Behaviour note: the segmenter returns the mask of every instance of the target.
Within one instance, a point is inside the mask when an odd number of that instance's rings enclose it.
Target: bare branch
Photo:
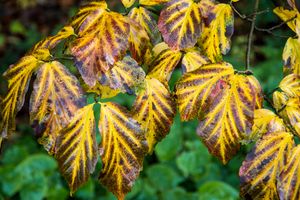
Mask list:
[[[246,65],[245,67],[246,71],[249,70],[250,64],[250,59],[252,43],[252,40],[255,27],[255,23],[257,14],[256,15],[259,5],[259,0],[256,0],[255,2],[253,16],[252,18],[250,31],[248,37],[248,41],[246,55]]]

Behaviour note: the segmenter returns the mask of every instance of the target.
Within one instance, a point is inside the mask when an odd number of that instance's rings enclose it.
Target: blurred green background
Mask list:
[[[232,200],[239,199],[239,185],[238,170],[246,154],[250,149],[252,144],[244,145],[238,154],[225,166],[209,154],[206,148],[201,142],[196,134],[197,121],[181,123],[177,115],[175,121],[168,136],[156,146],[154,153],[145,159],[144,168],[134,186],[132,192],[127,195],[127,199],[148,200]],[[29,124],[28,109],[29,102],[27,97],[24,107],[19,113],[17,119],[17,132],[4,143],[0,157],[0,199],[17,199],[28,200],[51,199],[55,200],[66,199],[97,199],[105,200],[116,199],[109,192],[98,183],[97,178],[100,168],[100,163],[88,183],[84,186],[71,197],[66,183],[59,173],[56,161],[37,143],[32,129]],[[50,34],[55,34],[70,17],[75,13],[78,8],[80,1],[76,0],[0,0],[0,71],[1,75],[10,65],[14,63],[39,40]],[[256,31],[254,37],[254,43],[251,56],[251,69],[262,85],[265,95],[276,88],[282,77],[282,62],[281,55],[287,37],[279,37],[263,32]],[[247,37],[250,23],[235,17],[235,31],[232,41],[232,48],[229,55],[223,58],[231,63],[238,69],[243,70],[244,66]],[[267,28],[279,24],[280,20],[271,12],[275,5],[281,1],[271,1],[261,1],[260,10],[269,10],[258,16],[257,26]],[[252,14],[253,0],[241,0],[236,5],[242,13]],[[130,108],[134,98],[127,95],[120,95],[112,100]],[[285,36],[293,36],[286,26],[282,26],[280,30],[275,29],[274,34]],[[171,88],[181,75],[181,71],[177,68],[169,84]],[[0,81],[0,95],[5,95],[7,83],[1,76]],[[110,7],[116,10],[122,10],[121,4],[115,0],[109,0]]]

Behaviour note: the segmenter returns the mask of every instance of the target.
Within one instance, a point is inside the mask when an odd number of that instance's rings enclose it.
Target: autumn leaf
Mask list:
[[[201,33],[201,15],[199,5],[192,0],[171,0],[165,4],[165,8],[161,11],[158,23],[158,27],[163,37],[165,42],[169,45],[171,49],[175,50],[179,50],[192,47],[195,45]]]
[[[200,67],[204,65],[209,63],[209,59],[205,56],[200,53],[201,52],[195,49],[189,49],[184,55],[182,61],[182,67],[183,73],[189,72],[199,68]]]
[[[34,83],[34,87],[30,102],[30,121],[35,127],[36,132],[40,138],[41,137],[40,141],[45,147],[52,155],[58,131],[62,128],[69,124],[77,110],[84,106],[85,102],[85,98],[83,96],[83,92],[79,83],[75,76],[70,73],[67,68],[57,61],[52,61],[54,62],[44,63],[37,72],[37,77]]]
[[[287,76],[283,78],[284,79],[280,82],[279,87],[282,91],[290,97],[300,97],[300,76],[295,74],[291,74]]]
[[[126,194],[130,191],[133,184],[142,168],[143,159],[148,150],[148,146],[145,137],[145,133],[137,121],[132,118],[132,117],[126,109],[114,103],[101,103],[99,127],[102,138],[100,146],[101,157],[103,166],[99,178],[101,183],[109,189],[119,200],[123,200]]]
[[[23,106],[31,77],[33,73],[39,66],[39,65],[43,63],[43,60],[49,59],[50,55],[49,50],[45,49],[40,49],[36,51],[34,51],[31,55],[27,55],[22,58],[15,64],[10,66],[8,70],[4,73],[4,77],[8,80],[8,93],[0,103],[0,112],[1,116],[0,127],[0,137],[6,138],[9,134],[15,130],[15,120],[17,113]]]
[[[104,74],[102,74],[99,81],[104,86],[108,86],[113,89],[123,92],[133,93],[132,91],[132,87],[137,86],[143,83],[145,77],[145,73],[141,67],[139,66],[135,60],[128,56],[125,56],[123,60],[116,63],[115,66]]]
[[[250,83],[252,83],[251,79],[256,79],[252,76],[248,76],[237,74],[231,74],[227,80],[223,78],[218,80],[209,92],[208,100],[206,103],[208,106],[207,110],[200,110],[201,113],[199,118],[200,122],[198,126],[197,132],[209,150],[211,154],[217,157],[225,164],[235,155],[239,148],[241,140],[248,137],[251,133],[256,105],[257,94],[261,94],[261,89],[257,91],[257,88]],[[200,82],[204,80],[197,80]],[[210,86],[205,89],[211,88]]]
[[[33,47],[33,51],[39,49],[39,48],[43,48],[50,49],[50,50],[56,47],[61,41],[66,39],[73,35],[75,35],[74,30],[71,26],[65,26],[55,35],[54,36],[50,36],[39,42]]]
[[[117,89],[112,89],[111,87],[103,85],[98,82],[97,82],[95,86],[91,87],[85,84],[83,86],[84,91],[86,91],[88,93],[94,93],[98,95],[101,99],[110,98],[111,98],[121,93],[121,90]]]
[[[286,131],[286,129],[283,120],[273,112],[267,109],[258,109],[254,111],[254,122],[252,128],[252,132],[248,139],[251,140],[256,140],[260,138],[264,135],[271,132],[275,132]]]
[[[281,199],[296,200],[300,199],[300,193],[299,189],[300,189],[299,185],[300,185],[299,181],[300,173],[300,162],[299,158],[300,152],[300,146],[298,145],[297,147],[293,148],[290,158],[289,158],[287,163],[284,168],[279,177],[277,185],[278,191],[280,198]]]
[[[137,23],[133,20],[128,19],[130,22],[130,26],[129,45],[129,49],[132,57],[140,64],[148,64],[147,62],[152,58],[151,49],[152,49],[152,45],[147,33],[142,26]]]
[[[173,71],[178,64],[181,59],[182,53],[179,51],[174,51],[170,49],[165,47],[163,43],[162,44],[158,44],[159,48],[163,48],[155,51],[158,51],[154,54],[157,55],[154,59],[153,63],[151,64],[150,71],[148,74],[149,76],[157,79],[161,82],[163,83],[167,83],[169,81]]]
[[[287,24],[289,27],[289,28],[295,32],[296,32],[296,18],[300,18],[300,15],[298,15],[298,11],[296,10],[292,10],[286,9],[283,7],[277,7],[272,11],[279,17],[280,17],[282,21],[288,21]]]
[[[256,102],[255,109],[261,109],[263,107],[263,103],[264,99],[263,96],[263,92],[259,81],[255,78],[252,78],[248,79],[250,83],[250,84],[254,89],[254,91],[258,91],[254,94],[255,96],[255,100]]]
[[[234,25],[234,17],[233,12],[231,8],[228,4],[218,4],[213,7],[213,9],[208,16],[208,18],[204,18],[204,22],[205,26],[198,42],[202,49],[205,53],[208,58],[213,62],[217,62],[222,60],[222,54],[225,55],[229,52],[231,45],[231,37],[233,33]]]
[[[90,175],[94,170],[98,159],[97,146],[95,134],[95,124],[94,113],[93,108],[94,104],[90,104],[78,110],[71,121],[66,127],[59,131],[57,136],[56,149],[55,156],[58,161],[59,167],[61,172],[65,178],[69,185],[72,194],[81,186],[88,181]]]
[[[97,1],[89,2],[89,3],[82,6],[80,8],[78,12],[72,19],[70,23],[70,24],[74,29],[75,31],[80,37],[84,35],[89,33],[93,27],[94,28],[98,24],[101,17],[104,12],[107,8],[107,3],[103,0],[99,0],[101,1]]]
[[[127,8],[130,8],[135,2],[135,0],[121,0],[123,5]]]
[[[300,99],[298,98],[286,98],[286,96],[285,95],[282,99],[278,100],[279,95],[273,96],[278,99],[273,100],[276,102],[275,107],[279,113],[289,124],[293,126],[293,128],[297,133],[298,136],[300,136]],[[281,101],[281,104],[279,104],[279,101]]]
[[[161,36],[156,23],[151,13],[146,9],[142,7],[138,7],[140,8],[133,8],[128,15],[129,17],[145,29],[148,35],[151,40],[152,44],[156,45],[157,44],[161,41]]]
[[[84,81],[91,87],[95,85],[98,77],[99,77],[101,72],[105,72],[109,70],[116,62],[122,59],[126,52],[129,47],[129,42],[128,42],[130,31],[130,25],[127,18],[119,14],[114,12],[102,11],[101,17],[96,21],[91,21],[95,24],[88,27],[86,27],[89,21],[89,14],[86,18],[87,22],[82,24],[85,28],[85,33],[82,35],[79,34],[79,37],[72,42],[71,50],[72,54],[75,58],[75,65],[78,69]]]
[[[225,80],[234,73],[233,67],[228,63],[219,63],[213,64],[205,65],[191,72],[184,74],[181,79],[177,82],[176,87],[177,104],[178,104],[181,120],[186,121],[193,119],[199,116],[199,111],[203,110],[207,105],[208,100],[212,92],[217,87],[217,83],[221,80]]]
[[[300,75],[300,41],[297,39],[289,38],[286,43],[284,48],[283,53],[284,69],[284,74],[289,74],[293,73],[299,75]]]
[[[139,4],[146,6],[152,6],[165,3],[171,0],[139,0]]]
[[[134,117],[143,127],[146,131],[146,138],[148,142],[149,148],[149,154],[153,151],[155,144],[165,137],[169,132],[171,126],[176,112],[176,106],[174,101],[170,92],[161,82],[154,78],[147,77],[145,80],[144,87],[138,94],[135,101],[133,106],[132,111]]]
[[[247,156],[240,169],[239,173],[241,184],[241,196],[245,198],[254,199],[279,199],[276,186],[279,176],[282,171],[291,152],[294,145],[293,137],[290,133],[286,132],[271,132],[264,135],[255,145],[251,151]]]

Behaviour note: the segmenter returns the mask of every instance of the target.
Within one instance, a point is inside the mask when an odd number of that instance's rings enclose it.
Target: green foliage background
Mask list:
[[[142,200],[208,200],[232,200],[239,199],[239,185],[238,170],[246,154],[251,149],[251,144],[243,146],[238,155],[225,166],[209,154],[206,148],[199,139],[196,134],[197,121],[181,123],[177,115],[175,121],[168,136],[156,146],[153,155],[147,157],[144,163],[144,169],[134,186],[132,192],[128,194],[127,199]],[[26,101],[25,107],[18,116],[17,125],[17,133],[10,138],[4,145],[0,158],[0,199],[17,199],[28,200],[51,199],[95,199],[108,200],[115,199],[112,194],[106,191],[97,181],[97,174],[101,168],[101,163],[98,164],[97,169],[88,183],[70,198],[67,185],[59,173],[56,161],[46,153],[41,146],[37,144],[32,128],[28,124],[28,101]],[[68,16],[72,16],[78,5],[78,1],[73,1],[73,6],[66,6],[67,15],[61,10],[56,12],[62,19],[54,21],[59,24],[42,24],[42,27],[49,26],[49,31],[41,31],[41,26],[33,20],[25,23],[21,16],[8,18],[4,9],[10,6],[0,1],[0,13],[5,13],[1,16],[0,33],[0,74],[4,72],[9,65],[17,61],[26,51],[47,34],[54,34],[62,25]],[[261,83],[266,94],[276,88],[282,77],[282,63],[281,56],[284,45],[286,39],[277,37],[261,32],[255,32],[255,40],[252,55],[252,71]],[[225,59],[233,64],[236,68],[243,69],[245,58],[245,51],[249,26],[248,22],[236,18],[235,25],[236,32],[233,37],[231,53]],[[258,16],[257,27],[270,27],[281,22],[271,11],[275,6],[269,1],[261,1],[260,10],[269,9],[270,11]],[[118,95],[114,100],[130,108],[134,98],[126,95]],[[240,11],[250,15],[253,1],[242,1],[237,4]],[[23,7],[14,7],[20,12],[27,12],[34,8],[35,4],[25,4],[29,1],[17,0]],[[169,86],[173,88],[176,81],[181,75],[180,69],[176,69]],[[0,95],[6,94],[6,82],[1,76],[0,81]],[[273,33],[283,35],[292,35],[285,26]],[[115,1],[110,3],[113,5]]]

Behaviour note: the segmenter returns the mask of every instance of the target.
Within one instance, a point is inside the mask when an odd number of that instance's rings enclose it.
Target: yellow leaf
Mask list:
[[[299,145],[293,149],[290,157],[283,171],[280,175],[278,181],[278,191],[280,198],[281,199],[296,200],[300,199],[300,189],[299,185],[300,185],[299,179],[300,175],[300,147]]]
[[[75,32],[81,37],[88,32],[92,31],[89,29],[94,29],[95,31],[95,26],[99,23],[99,19],[103,16],[102,15],[107,8],[107,3],[103,0],[101,0],[97,2],[96,1],[86,4],[81,7],[80,8],[78,12],[72,19],[70,23],[70,25],[74,28]]]
[[[152,6],[165,3],[171,0],[139,0],[139,4],[146,6]]]
[[[250,136],[249,137],[250,140],[256,140],[260,138],[264,135],[268,133],[273,132],[286,131],[286,129],[283,120],[278,116],[271,111],[266,109],[258,109],[254,111],[254,122],[252,128],[252,132]]]
[[[135,60],[128,56],[126,56],[122,61],[118,61],[113,68],[108,71],[104,74],[102,74],[99,81],[104,86],[108,86],[114,90],[118,90],[122,92],[127,92],[131,94],[133,93],[132,91],[132,87],[137,86],[143,83],[145,77],[145,73],[141,67],[139,66]]]
[[[159,81],[163,83],[167,83],[170,79],[172,73],[175,68],[178,64],[181,58],[182,54],[180,51],[174,51],[168,48],[164,49],[164,47],[163,43],[162,43],[157,45],[160,47],[156,50],[155,49],[157,55],[151,65],[150,71],[148,75],[151,77],[158,79]]]
[[[231,41],[230,39],[233,33],[234,26],[234,17],[233,12],[231,8],[228,4],[218,4],[212,8],[214,9],[209,16],[205,20],[205,26],[202,33],[198,43],[201,47],[203,51],[212,62],[217,62],[222,60],[222,54],[225,55],[229,52],[231,45]]]
[[[291,74],[287,76],[280,82],[279,87],[280,89],[290,97],[300,97],[300,76],[295,74]]]
[[[101,103],[99,127],[102,138],[100,148],[100,152],[103,166],[99,178],[101,183],[109,189],[119,200],[123,200],[126,194],[130,191],[132,186],[143,166],[143,159],[148,150],[148,146],[145,137],[145,133],[137,121],[132,118],[132,117],[126,109],[114,103]]]
[[[156,57],[160,55],[158,54],[160,54],[165,50],[169,49],[168,45],[164,42],[160,42],[162,43],[159,43],[153,47],[152,52],[153,50],[153,56]]]
[[[289,98],[288,97],[285,93],[277,91],[276,90],[273,94],[273,103],[276,110],[280,112],[283,108],[284,110],[285,105],[286,105]]]
[[[130,25],[128,19],[120,14],[114,12],[102,11],[101,17],[97,20],[92,22],[96,24],[89,26],[91,27],[86,27],[90,20],[91,21],[90,16],[94,20],[93,16],[87,15],[86,19],[86,23],[81,24],[85,27],[84,29],[84,34],[79,37],[72,42],[71,49],[72,54],[75,58],[75,64],[79,71],[84,81],[91,87],[95,85],[98,78],[101,72],[105,72],[109,70],[117,61],[121,60],[126,53],[126,51],[129,47]]]
[[[225,164],[230,160],[233,155],[235,155],[239,148],[241,140],[250,136],[254,117],[254,112],[256,105],[256,97],[262,92],[257,90],[257,88],[250,83],[252,83],[251,79],[256,79],[252,76],[248,76],[236,74],[231,74],[226,80],[224,76],[217,81],[213,87],[206,87],[205,91],[209,90],[208,100],[204,105],[208,107],[207,110],[200,110],[200,112],[204,112],[203,117],[199,116],[200,122],[197,131],[198,134],[202,139],[204,143],[208,148],[211,154],[216,156]],[[198,78],[198,82],[204,81],[208,82],[206,79],[202,80]],[[204,67],[199,69],[204,69]]]
[[[94,113],[93,108],[94,104],[90,104],[78,110],[75,115],[71,121],[66,127],[59,131],[56,143],[56,149],[55,156],[58,161],[59,166],[60,170],[68,183],[72,194],[81,186],[88,181],[90,174],[94,171],[98,158],[98,152],[95,134],[95,124]]]
[[[296,19],[299,18],[300,18],[300,15],[298,15],[298,11],[296,10],[292,10],[286,9],[283,7],[277,7],[272,11],[280,18],[281,18],[282,21],[290,21],[286,23],[292,31],[296,32]],[[290,20],[294,18],[295,18],[294,20]]]
[[[241,196],[248,199],[263,199],[268,200],[279,199],[277,191],[276,183],[284,167],[294,145],[293,137],[290,133],[286,132],[272,132],[263,136],[255,145],[251,151],[247,156],[241,167],[239,172],[241,185]]]
[[[194,70],[197,69],[203,65],[207,64],[209,63],[209,59],[205,56],[201,54],[198,50],[192,49],[191,49],[187,51],[183,57],[182,62],[182,67],[183,73],[189,72]]]
[[[300,120],[300,99],[298,98],[288,98],[284,95],[281,96],[277,94],[273,97],[275,102],[276,102],[275,106],[280,115],[289,123],[291,124],[296,131],[299,137],[300,135],[300,133],[298,129],[300,127],[296,128],[294,127],[299,126]],[[281,99],[278,98],[282,97],[281,98]]]
[[[118,89],[112,89],[108,86],[101,85],[101,84],[97,82],[95,86],[91,87],[87,86],[89,85],[84,85],[83,88],[86,92],[90,93],[94,93],[100,96],[100,98],[104,99],[107,98],[111,98],[117,95],[122,92]]]
[[[140,8],[133,8],[128,15],[128,16],[145,29],[148,34],[148,35],[151,40],[152,44],[158,44],[161,40],[161,36],[154,18],[153,18],[151,13],[146,9],[142,7],[138,7]]]
[[[196,44],[197,40],[201,33],[201,15],[199,5],[192,0],[172,0],[167,2],[164,9],[162,10],[160,14],[158,23],[158,27],[163,36],[164,40],[169,46],[172,50],[179,50],[192,47]]]
[[[254,89],[254,91],[258,91],[255,93],[256,97],[255,95],[256,104],[255,109],[261,109],[263,106],[263,92],[261,86],[259,82],[256,78],[250,78],[249,80],[250,84]]]
[[[54,36],[50,36],[39,42],[33,47],[33,51],[38,49],[43,48],[52,49],[56,47],[61,41],[66,39],[73,35],[75,35],[74,30],[71,26],[65,26],[55,35]]]
[[[285,76],[287,74],[294,73],[300,75],[300,41],[297,39],[289,38],[286,43],[283,53],[284,68],[284,72]]]
[[[149,153],[153,153],[152,152],[156,143],[162,139],[168,134],[174,118],[176,111],[176,106],[171,94],[169,90],[160,82],[156,79],[146,77],[145,82],[144,88],[139,92],[137,96],[134,104],[132,110],[134,117],[138,122],[142,124],[143,128],[146,129],[146,138],[148,142],[149,148]]]
[[[177,82],[176,87],[177,104],[178,104],[181,120],[186,121],[193,119],[199,116],[199,111],[204,110],[207,103],[208,99],[212,92],[217,87],[217,83],[222,80],[226,80],[230,76],[234,74],[234,70],[232,66],[228,63],[218,63],[214,64],[204,65],[203,67],[199,68],[194,71],[184,74],[182,78]]]
[[[27,55],[22,58],[15,64],[10,66],[8,70],[4,73],[4,77],[8,80],[8,92],[4,99],[0,103],[0,113],[1,117],[0,126],[0,137],[6,138],[9,134],[15,130],[15,118],[18,111],[22,108],[28,88],[31,77],[33,73],[39,66],[42,62],[41,58],[42,59],[49,58],[50,54],[49,50],[43,49],[35,52],[31,55]]]
[[[130,8],[135,2],[135,0],[121,0],[123,5],[127,8]]]
[[[85,98],[83,98],[83,93],[78,80],[60,63],[56,61],[42,64],[37,72],[37,77],[34,83],[34,87],[30,102],[30,121],[34,126],[39,137],[42,137],[41,141],[49,153],[53,153],[56,137],[59,130],[69,124],[77,110],[84,106],[85,102]]]
[[[139,64],[144,64],[142,63],[148,64],[149,58],[153,57],[152,56],[151,53],[152,45],[149,38],[147,33],[142,26],[133,20],[129,19],[128,19],[130,22],[130,27],[129,44],[129,48],[131,55]]]

